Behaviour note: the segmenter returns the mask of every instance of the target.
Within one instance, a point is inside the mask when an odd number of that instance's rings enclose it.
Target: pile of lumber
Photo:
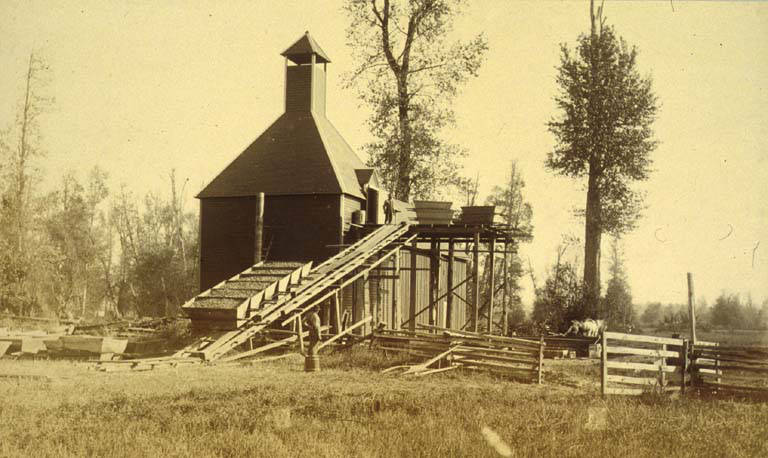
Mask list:
[[[543,338],[537,342],[529,340],[463,331],[451,330],[434,326],[420,325],[422,331],[413,332],[409,331],[380,330],[374,333],[372,346],[388,352],[400,352],[424,359],[420,364],[403,366],[397,366],[386,369],[386,373],[400,371],[404,374],[415,375],[425,375],[459,368],[480,369],[506,374],[514,378],[543,383],[543,363],[545,344]]]

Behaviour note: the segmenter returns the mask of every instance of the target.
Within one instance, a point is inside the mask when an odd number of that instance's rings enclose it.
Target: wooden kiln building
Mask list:
[[[264,213],[264,248],[268,259],[282,261],[312,260],[317,262],[331,256],[342,245],[349,230],[353,212],[365,208],[367,186],[378,186],[376,174],[364,165],[325,115],[326,95],[326,65],[331,61],[308,33],[285,51],[285,112],[199,193],[201,226],[201,291],[239,272],[253,264],[255,246],[256,196],[260,191],[265,194]]]
[[[267,261],[313,261],[317,264],[336,253],[356,235],[351,231],[353,215],[357,210],[368,210],[369,222],[376,223],[381,203],[377,173],[364,165],[326,116],[326,67],[331,60],[310,35],[308,32],[281,54],[285,59],[285,112],[258,137],[197,195],[200,200],[200,290],[204,291],[254,264],[256,246],[257,194],[264,193],[264,254]],[[430,263],[448,263],[446,256],[419,249],[413,246],[398,256],[400,287],[394,287],[394,260],[390,260],[343,291],[342,302],[353,320],[369,313],[392,328],[399,328],[393,317],[399,316],[406,320],[429,303]],[[466,285],[454,289],[453,293],[461,299],[453,307],[453,323],[445,323],[445,299],[435,308],[431,318],[425,313],[419,314],[417,322],[462,325],[466,316]],[[466,283],[467,270],[465,260],[458,259],[453,270],[453,286]],[[447,268],[440,269],[439,290],[447,291]],[[397,315],[392,307],[401,308]]]

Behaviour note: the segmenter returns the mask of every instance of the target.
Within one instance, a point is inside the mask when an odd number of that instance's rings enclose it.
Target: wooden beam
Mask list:
[[[415,326],[416,322],[415,318],[416,314],[416,296],[417,290],[416,286],[417,282],[417,273],[416,269],[417,263],[417,252],[412,249],[410,260],[410,299],[409,318],[410,322],[409,329],[411,331],[415,331]],[[417,248],[415,240],[412,244],[413,248]]]
[[[479,233],[475,233],[474,236],[473,261],[474,294],[474,314],[473,331],[478,333],[479,319],[480,284],[479,273],[479,251],[480,237]]]
[[[493,316],[495,289],[495,239],[492,238],[490,242],[490,252],[488,270],[489,268],[489,290],[488,313],[488,318],[487,331],[489,334],[493,333]]]
[[[362,326],[369,322],[372,318],[370,315],[354,324],[346,329],[341,333],[334,336],[317,346],[317,351],[321,350],[321,349],[345,335]]]
[[[454,289],[453,285],[454,281],[453,277],[454,275],[454,253],[455,247],[453,241],[449,241],[448,254],[447,283],[447,292],[452,293]],[[446,307],[446,319],[445,328],[452,328],[453,314],[453,294],[449,294],[448,293]]]
[[[341,333],[342,329],[341,328],[340,298],[340,291],[337,290],[331,298],[332,302],[334,321],[334,333],[337,334]]]
[[[601,394],[604,398],[607,393],[608,372],[607,357],[608,353],[606,332],[605,331],[601,333]]]
[[[430,261],[429,284],[429,325],[436,325],[436,316],[439,309],[437,305],[437,297],[439,293],[439,271],[440,267],[439,246],[437,242],[432,242],[431,246]]]
[[[256,196],[255,226],[254,260],[253,263],[256,264],[263,261],[263,229],[264,203],[265,197],[263,192],[259,192]]]
[[[393,257],[394,267],[392,299],[392,328],[396,330],[400,330],[400,324],[402,320],[402,315],[399,302],[400,296],[400,249],[397,249]]]
[[[688,294],[689,317],[690,319],[691,344],[694,345],[696,344],[696,330],[695,307],[694,288],[693,277],[692,273],[688,272],[687,274]]]
[[[507,254],[508,248],[508,244],[505,240],[504,244],[503,261],[503,278],[502,301],[502,335],[508,335],[508,329],[509,329],[507,296],[508,290],[508,258]]]

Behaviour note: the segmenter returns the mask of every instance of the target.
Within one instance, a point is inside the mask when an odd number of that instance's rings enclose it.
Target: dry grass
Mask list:
[[[545,386],[529,385],[486,374],[453,372],[422,378],[381,377],[376,370],[401,362],[361,348],[322,359],[323,372],[304,374],[300,357],[249,366],[200,367],[139,373],[96,373],[80,363],[0,360],[0,374],[49,376],[51,381],[0,378],[0,456],[263,456],[267,457],[428,456],[498,456],[488,442],[488,428],[510,447],[511,456],[768,456],[768,405],[718,400],[654,398],[602,400],[597,394],[595,364],[589,361],[560,362],[552,366]]]

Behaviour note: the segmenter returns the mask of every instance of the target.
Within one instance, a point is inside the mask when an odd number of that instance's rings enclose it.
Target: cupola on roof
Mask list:
[[[327,63],[331,62],[327,55],[307,31],[303,36],[281,54],[296,64],[306,64],[311,62],[311,57],[314,53],[317,63]]]
[[[212,198],[254,196],[260,191],[270,195],[343,194],[365,200],[364,186],[378,184],[373,170],[367,168],[325,115],[325,96],[326,82],[325,63],[330,62],[326,54],[307,32],[282,54],[298,65],[286,65],[286,111],[243,151],[198,194],[197,198]],[[313,54],[315,58],[315,65],[311,65]]]

